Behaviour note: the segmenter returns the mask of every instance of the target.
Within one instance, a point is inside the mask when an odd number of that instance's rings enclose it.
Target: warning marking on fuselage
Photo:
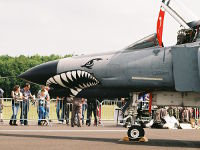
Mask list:
[[[156,81],[162,81],[163,79],[164,78],[160,78],[146,77],[132,77],[132,80],[143,80]]]

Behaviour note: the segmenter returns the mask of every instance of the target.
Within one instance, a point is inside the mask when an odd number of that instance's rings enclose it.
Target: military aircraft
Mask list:
[[[48,62],[35,67],[20,75],[19,77],[32,82],[43,85],[47,85],[53,88],[51,92],[60,96],[73,97],[96,98],[112,98],[129,97],[130,101],[129,114],[132,120],[131,122],[132,126],[128,130],[128,135],[129,139],[134,140],[144,136],[144,129],[136,123],[137,111],[137,94],[143,92],[151,92],[152,94],[151,101],[152,99],[153,104],[160,105],[193,106],[200,106],[200,32],[199,34],[200,21],[195,21],[188,23],[174,10],[170,6],[170,0],[163,0],[161,4],[161,8],[158,20],[158,29],[157,34],[153,34],[119,51],[88,55],[79,56]],[[163,47],[162,40],[162,30],[165,12],[168,12],[175,20],[179,22],[183,29],[178,32],[177,45],[169,47]]]

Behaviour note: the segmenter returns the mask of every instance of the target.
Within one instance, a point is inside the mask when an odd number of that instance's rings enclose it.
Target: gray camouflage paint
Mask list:
[[[181,81],[182,76],[185,80],[189,79],[194,81],[193,82],[199,81],[199,63],[198,65],[200,55],[199,50],[200,42],[193,43],[170,47],[161,48],[155,47],[134,50],[126,49],[119,51],[92,55],[88,55],[69,58],[62,59],[54,62],[54,72],[52,71],[50,76],[48,71],[44,71],[48,65],[52,67],[53,65],[45,64],[44,63],[43,68],[39,65],[19,76],[20,77],[39,84],[47,84],[54,88],[52,93],[63,96],[90,97],[97,98],[124,97],[128,96],[130,92],[165,91],[192,91],[199,92],[200,88],[199,85],[195,86],[191,86],[190,84],[183,83],[182,85],[177,83]],[[188,64],[190,57],[181,52],[183,49],[187,51],[194,49],[195,53],[191,54],[191,58],[196,59]],[[195,70],[191,75],[187,72],[187,76],[183,76],[189,68],[183,68],[193,66],[191,70]],[[37,80],[33,74],[43,74],[42,78]],[[49,79],[53,77],[54,81],[49,82]],[[180,58],[182,63],[177,64]],[[71,80],[67,84],[66,80]],[[175,67],[177,71],[173,71]],[[193,74],[198,73],[198,76]]]

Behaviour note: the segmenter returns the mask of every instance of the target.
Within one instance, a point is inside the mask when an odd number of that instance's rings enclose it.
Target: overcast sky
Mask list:
[[[44,55],[57,54],[61,55],[70,54],[88,54],[92,53],[119,50],[144,37],[155,32],[160,5],[161,0],[0,0],[0,55],[8,54],[9,55],[14,56],[22,54],[25,55],[32,55],[37,54]],[[164,45],[173,45],[176,41],[176,36],[179,26],[168,14],[165,19],[164,34]],[[194,14],[200,19],[200,13],[199,8],[200,4],[200,0],[179,0],[191,9]]]

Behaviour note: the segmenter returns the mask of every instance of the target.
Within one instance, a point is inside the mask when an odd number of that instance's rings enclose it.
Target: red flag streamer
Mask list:
[[[161,10],[163,9],[161,7],[160,11],[157,23],[157,38],[159,42],[159,46],[162,47],[162,39],[163,29],[164,21],[165,11]]]

